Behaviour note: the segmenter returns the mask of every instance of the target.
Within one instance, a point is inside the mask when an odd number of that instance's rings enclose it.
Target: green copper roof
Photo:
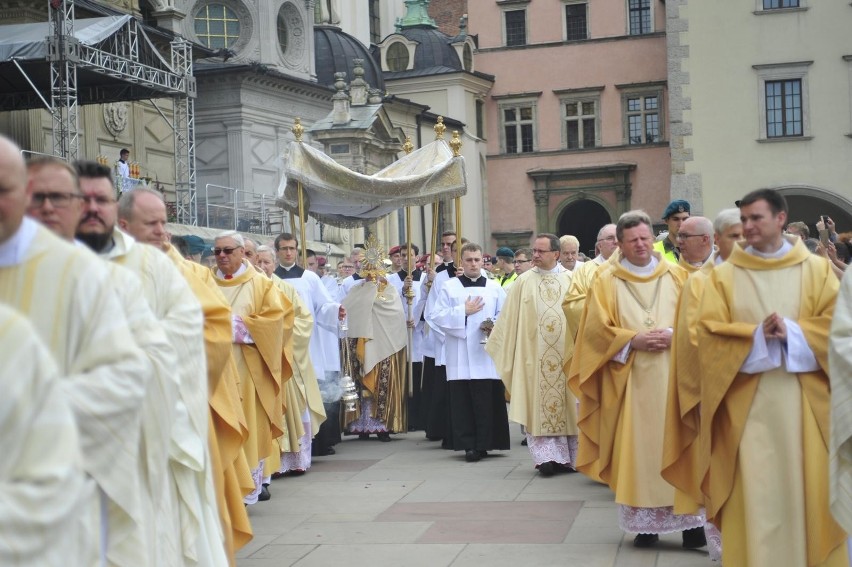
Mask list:
[[[405,0],[406,9],[407,9],[405,17],[397,21],[396,25],[397,29],[404,29],[417,26],[428,26],[433,28],[437,28],[437,23],[428,15],[428,6],[431,0]]]

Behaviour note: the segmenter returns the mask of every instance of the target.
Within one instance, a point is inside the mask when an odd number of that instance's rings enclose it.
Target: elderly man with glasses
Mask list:
[[[564,345],[567,326],[561,302],[570,285],[571,275],[558,261],[560,253],[559,239],[554,235],[545,233],[537,236],[532,249],[515,251],[515,261],[524,260],[531,255],[534,266],[520,274],[508,293],[503,308],[485,349],[493,359],[498,373],[511,396],[509,419],[524,426],[528,446],[536,467],[542,476],[550,476],[558,471],[573,472],[577,445],[576,399],[568,390],[563,368]]]

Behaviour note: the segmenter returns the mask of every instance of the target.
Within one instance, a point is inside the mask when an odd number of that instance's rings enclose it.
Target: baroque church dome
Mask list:
[[[351,81],[354,77],[353,71],[354,67],[353,59],[359,58],[364,60],[364,80],[369,84],[370,88],[378,89],[384,92],[385,86],[380,66],[371,55],[367,47],[354,37],[344,32],[336,26],[319,25],[314,27],[315,55],[317,82],[326,86],[333,87],[335,81],[333,76],[337,72],[347,72],[346,82]]]
[[[428,26],[418,26],[405,28],[397,31],[395,35],[401,35],[413,42],[417,43],[414,53],[413,71],[422,71],[439,68],[458,70],[463,70],[464,68],[456,50],[451,45],[456,38],[449,36],[438,30]]]

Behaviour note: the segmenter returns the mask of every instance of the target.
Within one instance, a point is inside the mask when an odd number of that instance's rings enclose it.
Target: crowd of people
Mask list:
[[[315,456],[331,456],[345,434],[390,443],[392,435],[417,431],[472,464],[510,447],[510,421],[520,426],[533,466],[544,477],[578,472],[610,487],[619,509],[619,524],[639,548],[654,546],[662,533],[681,532],[687,549],[703,548],[730,566],[848,565],[847,535],[852,525],[852,279],[842,277],[850,258],[848,241],[827,216],[817,219],[815,244],[805,222],[790,222],[786,201],[774,190],[753,191],[712,219],[692,215],[690,203],[675,199],[661,215],[668,230],[655,237],[653,220],[643,211],[630,211],[598,231],[593,258],[584,256],[574,235],[537,234],[528,248],[499,247],[493,255],[452,231],[443,232],[437,255],[405,242],[386,251],[372,236],[330,270],[329,260],[309,250],[303,261],[297,236],[284,232],[270,242],[256,242],[235,231],[221,232],[211,244],[196,236],[170,236],[166,230],[166,209],[161,193],[143,188],[116,194],[113,171],[97,163],[38,158],[25,162],[14,142],[0,137],[0,336],[8,360],[0,371],[3,450],[0,562],[4,565],[233,566],[235,552],[253,538],[248,508],[273,497],[272,478],[306,474]]]

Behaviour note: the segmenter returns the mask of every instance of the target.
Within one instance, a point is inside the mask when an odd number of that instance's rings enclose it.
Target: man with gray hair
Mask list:
[[[578,239],[572,235],[564,235],[559,238],[560,246],[560,256],[559,260],[562,266],[568,270],[573,272],[578,267],[577,264],[582,264],[582,262],[579,258],[579,248],[580,244]]]
[[[704,217],[689,217],[682,222],[676,239],[680,253],[679,265],[690,273],[699,270],[710,257],[713,251],[713,226],[710,220]]]
[[[742,243],[744,240],[742,222],[740,216],[740,212],[738,208],[723,209],[717,216],[714,222],[714,240],[717,250],[714,260],[714,264],[718,265],[729,257],[733,250],[736,243]]]
[[[608,484],[615,494],[621,529],[635,534],[634,547],[651,547],[658,541],[660,533],[683,531],[683,547],[692,549],[706,545],[703,515],[676,510],[676,490],[659,474],[664,450],[663,442],[672,332],[679,294],[687,273],[655,250],[651,219],[642,211],[631,211],[621,216],[615,228],[621,253],[599,273],[593,282],[579,331],[569,377],[573,390],[580,392],[580,435],[578,469]]]

